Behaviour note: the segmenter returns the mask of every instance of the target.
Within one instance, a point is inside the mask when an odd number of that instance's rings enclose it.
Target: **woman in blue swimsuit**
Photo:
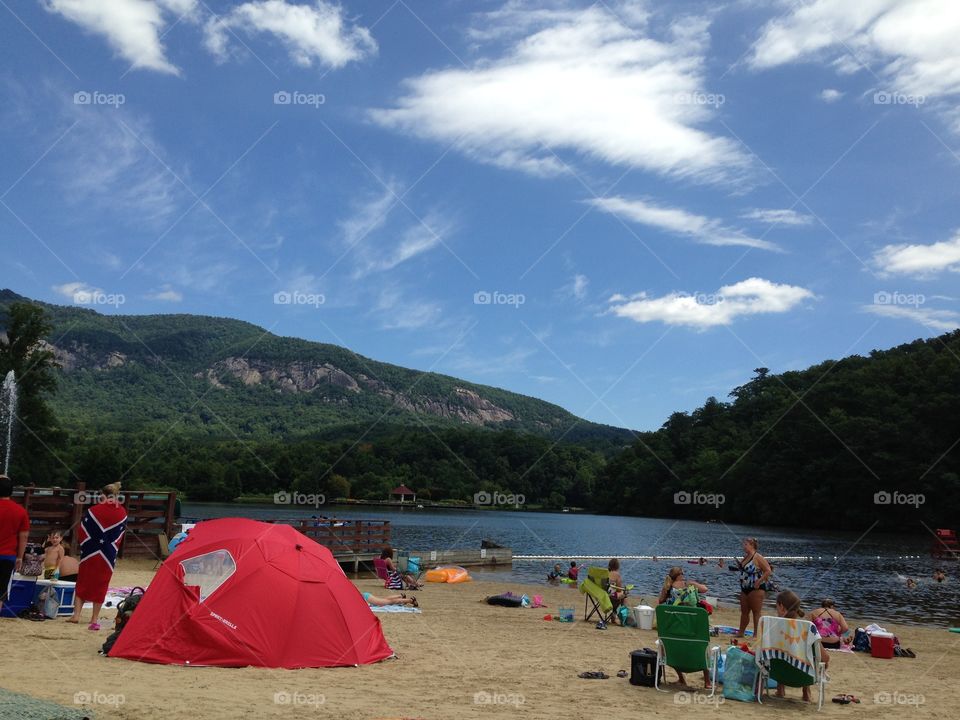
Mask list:
[[[758,551],[759,544],[757,538],[748,538],[743,541],[744,556],[738,563],[740,578],[740,600],[741,614],[739,630],[737,637],[743,637],[752,614],[753,622],[754,638],[757,638],[759,618],[761,614],[767,586],[767,582],[772,574],[772,570],[768,562]]]

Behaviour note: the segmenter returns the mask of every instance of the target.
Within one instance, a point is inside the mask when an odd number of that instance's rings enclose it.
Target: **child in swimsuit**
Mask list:
[[[51,579],[58,573],[60,564],[65,554],[65,550],[62,544],[62,536],[60,532],[56,531],[49,534],[44,545],[45,549],[44,559],[43,563],[44,569],[43,575],[44,579]]]

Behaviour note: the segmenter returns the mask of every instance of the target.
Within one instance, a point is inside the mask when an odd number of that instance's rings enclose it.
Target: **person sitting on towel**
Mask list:
[[[834,601],[830,599],[824,599],[821,604],[821,608],[811,613],[810,618],[821,637],[822,647],[836,649],[840,648],[843,636],[850,630],[842,614],[835,609]]]

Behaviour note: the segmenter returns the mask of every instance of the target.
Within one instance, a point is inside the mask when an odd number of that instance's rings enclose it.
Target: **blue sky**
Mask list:
[[[453,375],[553,401],[591,420],[640,429],[656,429],[673,410],[689,410],[745,381],[760,364],[777,372],[938,334],[959,326],[960,219],[956,192],[960,185],[960,6],[946,0],[655,2],[359,1],[29,0],[0,6],[0,247],[5,258],[0,285],[39,299],[121,313],[189,312],[242,318],[281,334],[340,344],[372,358]]]

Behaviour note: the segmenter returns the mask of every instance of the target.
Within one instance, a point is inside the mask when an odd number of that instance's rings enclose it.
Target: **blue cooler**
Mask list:
[[[32,605],[37,587],[37,577],[24,578],[15,573],[11,580],[8,596],[0,612],[0,616],[15,618],[18,614]]]

